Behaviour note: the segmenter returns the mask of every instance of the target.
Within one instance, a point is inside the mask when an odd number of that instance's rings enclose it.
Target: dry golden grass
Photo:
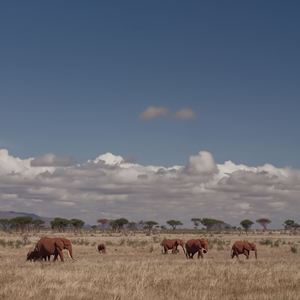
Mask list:
[[[76,262],[72,262],[66,256],[66,262],[25,262],[27,250],[34,245],[39,235],[29,237],[31,244],[16,249],[9,246],[4,247],[0,245],[0,299],[132,299],[145,300],[152,299],[292,299],[300,299],[300,252],[292,253],[290,249],[294,245],[299,245],[300,237],[292,236],[238,236],[228,235],[208,237],[214,244],[203,260],[186,260],[182,253],[175,255],[161,255],[160,242],[165,236],[160,235],[148,236],[141,234],[133,236],[110,235],[77,235],[67,234],[65,235],[76,242],[73,246]],[[246,238],[258,243],[258,258],[256,262],[252,252],[247,262],[243,256],[239,261],[230,259],[230,246],[233,241]],[[105,242],[107,246],[107,255],[101,255],[97,253],[96,246],[100,242]],[[21,237],[0,234],[0,239],[4,241],[22,239]],[[259,244],[262,239],[274,242],[280,240],[273,246]],[[182,239],[186,240],[196,235],[177,235]]]

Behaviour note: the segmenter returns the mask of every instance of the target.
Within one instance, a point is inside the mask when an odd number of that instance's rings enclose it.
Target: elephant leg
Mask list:
[[[248,252],[245,248],[244,253],[245,257],[246,255],[246,259],[249,259],[249,250]]]
[[[199,258],[199,257],[203,258],[203,255],[201,250],[199,250],[198,253],[198,260]]]
[[[58,254],[62,262],[64,262],[64,259],[62,250],[58,250]]]

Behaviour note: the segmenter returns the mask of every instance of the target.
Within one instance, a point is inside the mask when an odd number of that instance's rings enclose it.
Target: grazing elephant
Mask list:
[[[240,254],[244,254],[248,260],[249,258],[250,251],[255,251],[255,257],[257,260],[257,249],[255,244],[247,241],[237,241],[233,244],[231,252],[231,257],[234,258],[235,256],[239,259],[238,255]]]
[[[28,253],[27,254],[27,262],[28,260],[30,261],[43,260],[48,261],[46,260],[50,261],[50,255],[44,256],[40,256],[38,251],[35,249],[31,250],[30,249]]]
[[[62,250],[67,248],[69,256],[74,260],[72,252],[72,246],[71,241],[65,238],[56,238],[42,237],[37,243],[35,247],[34,251],[37,251],[39,257],[49,256],[50,255],[54,255],[54,261],[56,261],[58,256],[60,257],[61,261],[64,261],[63,253]]]
[[[105,244],[101,244],[103,243],[99,244],[97,248],[98,248],[99,253],[101,253],[105,254],[106,252],[106,248]]]
[[[192,259],[195,254],[198,253],[198,260],[200,256],[202,258],[203,258],[203,254],[204,252],[204,254],[208,252],[208,240],[206,239],[192,239],[188,241],[187,241],[185,245],[186,251],[186,257]],[[202,252],[203,250],[203,253]]]
[[[165,239],[161,242],[161,246],[163,247],[163,253],[166,254],[168,253],[168,250],[172,250],[173,255],[174,254],[178,253],[178,246],[180,245],[182,248],[185,255],[184,242],[180,239]]]

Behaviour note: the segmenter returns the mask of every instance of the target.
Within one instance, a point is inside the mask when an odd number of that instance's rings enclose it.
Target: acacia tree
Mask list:
[[[85,222],[79,219],[74,219],[76,218],[72,219],[68,222],[71,224],[75,231],[77,231],[81,229],[82,229],[83,225],[84,227]]]
[[[120,219],[112,220],[108,223],[111,225],[112,229],[118,231],[123,229],[125,227],[123,226],[129,223],[129,221],[125,218],[118,218]]]
[[[198,228],[201,223],[201,218],[192,218],[191,221],[192,222],[194,223],[194,228],[197,229],[198,229]]]
[[[51,226],[51,228],[59,231],[60,232],[66,231],[64,230],[69,226],[70,222],[68,219],[62,218],[56,217],[58,218],[55,218],[50,222]]]
[[[174,231],[178,225],[179,226],[183,225],[183,223],[181,221],[177,220],[169,220],[166,222]]]
[[[285,221],[284,224],[283,224],[286,230],[295,230],[299,228],[300,226],[300,225],[293,220],[291,220],[289,219]]]
[[[101,228],[102,229],[111,222],[110,221],[110,220],[103,218],[104,219],[99,219],[96,221],[100,224]]]
[[[284,225],[284,227],[286,230],[291,229],[292,229],[295,223],[295,221],[290,219],[289,219],[285,221],[283,225]]]
[[[252,223],[252,221],[248,219],[245,219],[241,221],[240,224],[244,229],[247,235],[248,231],[254,223],[253,221]]]
[[[148,221],[144,222],[144,229],[146,229],[150,231],[152,230],[155,225],[157,225],[159,224],[155,221],[149,220],[151,221]]]
[[[10,226],[16,230],[16,231],[20,230],[22,232],[26,231],[25,230],[29,231],[31,225],[33,220],[32,217],[28,216],[18,216],[20,217],[16,217],[9,220]]]
[[[202,218],[201,221],[200,221],[203,226],[205,226],[207,230],[211,230],[215,225],[223,224],[224,223],[223,221],[211,218]]]
[[[267,229],[267,225],[271,223],[271,220],[267,218],[262,218],[258,219],[255,221],[263,227],[263,231],[266,231]]]
[[[127,228],[130,230],[135,231],[133,230],[137,230],[137,223],[132,221],[133,222],[129,222],[127,225]]]
[[[43,226],[45,223],[45,221],[40,219],[36,219],[32,221],[32,223],[34,230],[36,230],[38,233],[39,231]]]

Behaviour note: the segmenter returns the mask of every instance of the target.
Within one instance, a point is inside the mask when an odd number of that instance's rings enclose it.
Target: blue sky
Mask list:
[[[36,156],[51,152],[60,155],[71,155],[80,162],[95,157],[100,153],[110,152],[135,159],[141,163],[169,165],[186,163],[188,156],[202,150],[210,151],[218,163],[230,159],[240,164],[259,165],[268,162],[278,166],[300,167],[299,157],[300,65],[300,5],[298,1],[70,1],[7,1],[0,3],[0,147],[7,148],[15,155],[23,157]],[[190,120],[181,120],[170,117],[155,118],[148,121],[141,121],[138,116],[150,106],[165,107],[173,113],[183,108],[191,108],[197,117]]]

